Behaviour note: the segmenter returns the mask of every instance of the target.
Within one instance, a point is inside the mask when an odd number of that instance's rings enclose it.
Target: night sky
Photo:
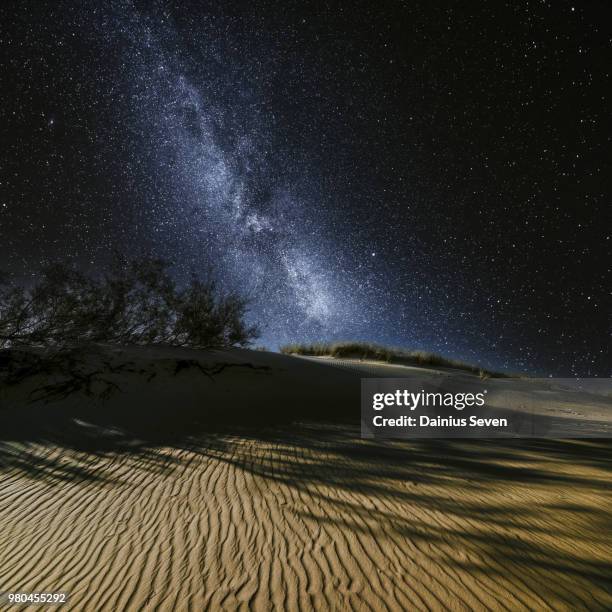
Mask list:
[[[557,375],[611,375],[612,231],[611,199],[612,11],[607,1],[455,2],[257,2],[3,1],[0,7],[1,82],[0,131],[0,270],[25,283],[42,264],[63,259],[91,272],[102,270],[116,252],[164,257],[175,263],[176,280],[212,264],[226,287],[252,295],[251,318],[263,328],[260,343],[273,348],[287,341],[358,339],[430,350],[492,367]]]

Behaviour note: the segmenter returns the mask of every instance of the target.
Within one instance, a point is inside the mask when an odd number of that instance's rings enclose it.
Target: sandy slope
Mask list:
[[[62,375],[51,372],[2,388],[0,418],[0,590],[59,590],[71,592],[70,610],[323,609],[604,609],[612,607],[612,531],[610,482],[612,446],[606,441],[427,441],[377,442],[360,439],[354,420],[333,413],[335,423],[311,422],[277,424],[288,409],[300,414],[320,394],[320,405],[328,411],[339,397],[358,398],[358,375],[278,356],[242,352],[205,356],[178,351],[133,349],[110,356],[106,348],[87,363],[96,374],[91,398],[82,389],[62,398],[46,389],[48,402],[24,403],[34,390],[62,383]],[[193,360],[211,369],[215,363],[235,363],[210,379],[194,366],[176,363]],[[95,398],[110,382],[120,388],[104,402]],[[261,419],[242,427],[243,416],[255,410]],[[270,377],[277,381],[275,396],[270,400]],[[220,422],[232,405],[231,425]],[[219,416],[214,424],[203,412]]]

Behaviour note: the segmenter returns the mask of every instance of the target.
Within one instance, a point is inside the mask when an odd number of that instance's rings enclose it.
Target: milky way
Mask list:
[[[91,272],[104,268],[115,251],[164,257],[173,263],[177,281],[212,266],[223,287],[250,295],[250,318],[262,328],[261,343],[272,348],[289,341],[360,339],[435,351],[492,367],[562,374],[609,374],[612,299],[609,138],[609,69],[612,51],[609,13],[603,4],[581,7],[566,3],[483,2],[473,13],[425,2],[377,7],[368,2],[311,4],[302,2],[218,3],[116,1],[75,3],[37,2],[3,3],[0,41],[3,49],[0,184],[0,268],[25,281],[47,262],[63,258]]]
[[[309,203],[292,192],[291,185],[273,174],[265,157],[265,147],[272,146],[265,141],[266,118],[249,125],[255,136],[240,128],[229,128],[214,86],[204,81],[197,86],[181,69],[181,55],[167,52],[166,44],[177,37],[169,27],[157,31],[138,15],[124,23],[126,13],[122,11],[115,18],[107,35],[109,44],[113,44],[115,32],[127,33],[130,44],[124,53],[131,102],[138,117],[140,145],[148,151],[149,171],[163,178],[164,211],[157,210],[154,230],[164,236],[158,248],[170,246],[168,258],[190,268],[205,267],[209,261],[225,285],[251,296],[256,321],[262,329],[264,343],[268,338],[274,343],[291,338],[323,336],[348,330],[357,313],[365,310],[352,279],[339,276],[334,250],[317,240],[317,221],[309,210]],[[240,97],[243,91],[238,86],[235,96]]]

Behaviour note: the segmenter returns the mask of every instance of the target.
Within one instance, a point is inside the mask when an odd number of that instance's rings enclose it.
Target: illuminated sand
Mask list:
[[[70,591],[70,610],[279,609],[603,609],[612,607],[611,443],[604,441],[361,441],[356,419],[328,413],[337,397],[350,399],[349,415],[358,405],[358,375],[289,357],[243,352],[211,356],[173,350],[132,350],[95,358],[112,364],[130,362],[131,367],[101,375],[92,387],[100,391],[106,378],[121,388],[102,403],[77,395],[24,407],[25,397],[41,385],[36,378],[2,390],[0,513],[0,590]],[[304,411],[322,389],[329,403],[314,422],[277,424],[284,410]],[[188,359],[209,365],[213,362],[254,363],[259,369],[237,365],[207,378]],[[203,417],[203,401],[209,412],[234,410],[236,422],[228,428]],[[250,409],[260,416],[246,428],[237,427]],[[266,412],[274,379],[276,410]]]

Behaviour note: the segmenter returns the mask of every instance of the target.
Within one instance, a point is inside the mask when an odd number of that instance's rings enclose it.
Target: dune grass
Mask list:
[[[365,342],[347,341],[349,342],[337,342],[297,343],[285,345],[280,348],[281,353],[310,356],[325,356],[337,358],[363,359],[410,365],[454,368],[470,372],[482,378],[497,377],[507,377],[507,374],[493,371],[461,361],[448,358],[438,354],[426,351],[401,349]]]

